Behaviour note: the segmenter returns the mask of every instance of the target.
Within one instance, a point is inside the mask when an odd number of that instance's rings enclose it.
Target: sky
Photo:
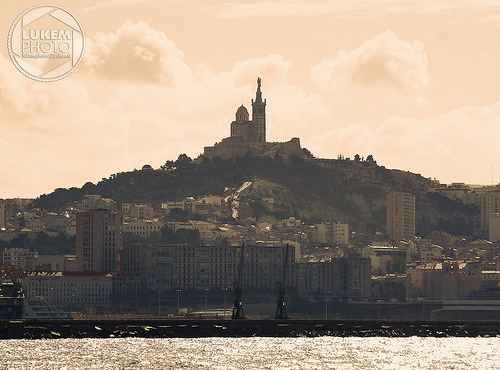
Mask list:
[[[267,99],[267,141],[286,141],[296,136],[316,157],[331,158],[373,155],[378,164],[388,168],[414,172],[447,184],[454,182],[489,185],[500,183],[500,3],[496,0],[256,0],[105,0],[81,1],[61,0],[53,3],[71,12],[80,23],[85,33],[85,49],[82,61],[70,75],[56,82],[39,82],[22,75],[10,60],[5,41],[0,48],[0,198],[35,197],[58,188],[79,187],[89,181],[95,183],[116,173],[138,169],[147,164],[156,168],[184,153],[193,158],[202,153],[204,146],[210,146],[227,136],[237,108],[243,103],[249,109],[255,94],[257,77],[261,77],[263,97]],[[6,41],[12,23],[21,12],[38,3],[22,0],[5,0],[0,13],[0,31]]]

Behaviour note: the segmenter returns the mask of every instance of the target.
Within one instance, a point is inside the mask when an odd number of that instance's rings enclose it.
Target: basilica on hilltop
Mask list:
[[[255,100],[252,99],[252,121],[250,119],[248,110],[242,105],[237,109],[235,119],[230,126],[230,136],[212,146],[204,148],[204,157],[220,157],[225,159],[248,155],[255,156],[273,156],[277,153],[285,158],[294,155],[301,157],[303,154],[299,138],[293,138],[287,142],[266,142],[266,99],[262,100],[261,79],[257,78],[257,88]]]

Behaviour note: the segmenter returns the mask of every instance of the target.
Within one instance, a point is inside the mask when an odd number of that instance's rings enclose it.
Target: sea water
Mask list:
[[[325,337],[311,338],[264,338],[260,337],[244,338],[169,338],[155,339],[133,338],[20,340],[0,340],[0,369],[87,369],[91,368],[122,369],[321,369],[335,368],[364,369],[472,369],[500,369],[500,338],[450,338],[416,337],[398,338],[376,337],[365,338],[353,337]]]

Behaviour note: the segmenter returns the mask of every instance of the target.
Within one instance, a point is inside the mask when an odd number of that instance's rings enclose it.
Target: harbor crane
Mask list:
[[[241,247],[241,252],[240,259],[238,267],[238,272],[237,270],[238,275],[237,279],[233,283],[233,287],[235,296],[232,311],[232,319],[244,319],[242,297],[242,289],[241,285],[243,274],[244,250],[244,241]]]
[[[287,284],[288,270],[289,248],[288,242],[286,245],[283,262],[282,274],[282,278],[280,282],[278,282],[278,295],[277,306],[276,310],[275,319],[288,319],[287,313],[286,302],[286,293],[285,289]]]

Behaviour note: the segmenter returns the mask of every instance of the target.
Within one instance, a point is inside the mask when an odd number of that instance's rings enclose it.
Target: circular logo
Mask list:
[[[12,24],[8,37],[8,48],[11,60],[20,72],[34,80],[46,82],[59,80],[71,73],[78,65],[83,56],[84,48],[84,35],[83,30],[76,18],[70,13],[59,6],[43,4],[32,7],[21,13]]]

